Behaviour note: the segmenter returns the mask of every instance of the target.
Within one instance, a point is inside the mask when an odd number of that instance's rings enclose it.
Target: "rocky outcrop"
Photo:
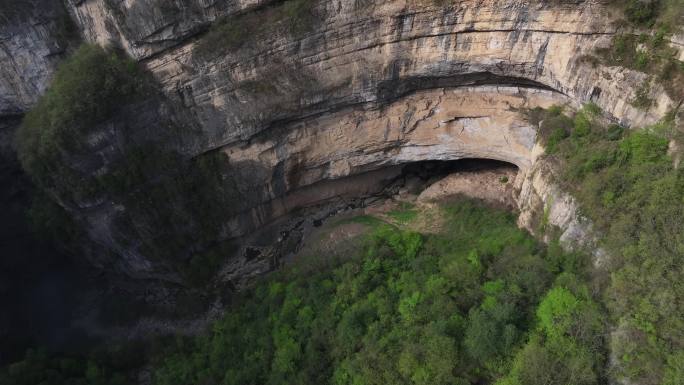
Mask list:
[[[280,121],[337,110],[349,105],[368,103],[381,104],[420,89],[477,84],[525,84],[552,89],[578,102],[593,101],[624,124],[640,124],[654,121],[673,104],[666,96],[659,96],[657,107],[650,112],[639,111],[628,103],[647,75],[617,67],[594,66],[582,60],[597,47],[606,46],[617,29],[611,25],[607,8],[594,2],[555,5],[491,0],[484,2],[462,2],[456,5],[439,7],[427,2],[419,4],[395,1],[358,8],[352,2],[328,3],[318,11],[328,16],[313,32],[294,38],[286,33],[258,35],[249,48],[206,59],[195,55],[196,42],[189,42],[145,61],[169,95],[173,95],[195,111],[204,131],[205,141],[202,146],[215,147],[246,139]]]
[[[75,19],[81,27],[85,39],[103,45],[116,45],[125,48],[136,60],[144,59],[162,53],[170,48],[183,43],[194,36],[207,30],[211,22],[222,16],[228,16],[266,5],[273,1],[265,0],[204,0],[200,1],[184,0],[170,1],[164,0],[122,1],[100,0],[69,0],[69,6]]]
[[[198,58],[194,48],[211,21],[266,6],[267,2],[209,1],[204,2],[144,0],[117,2],[101,0],[67,2],[70,11],[87,41],[121,46],[154,72],[167,93],[194,110],[204,129],[204,139],[197,151],[249,137],[278,121],[338,109],[351,104],[385,101],[415,90],[479,82],[501,83],[532,82],[554,89],[578,101],[592,100],[625,124],[637,124],[654,120],[672,105],[666,96],[660,96],[656,107],[650,113],[634,109],[628,102],[646,75],[616,67],[595,67],[581,60],[596,48],[606,45],[616,29],[610,22],[616,15],[599,1],[561,2],[488,1],[476,3],[469,1],[451,5],[437,5],[428,1],[392,1],[380,3],[343,1],[314,3],[321,20],[312,31],[293,35],[266,23],[253,38],[249,48],[223,54],[217,46],[215,58]],[[14,35],[35,43],[50,46],[50,34],[27,31]],[[46,78],[34,85],[36,96],[45,86]],[[22,68],[40,68],[38,61],[34,60]],[[6,88],[18,89],[5,80]],[[655,88],[654,95],[665,95]]]
[[[67,50],[69,41],[75,37],[76,31],[61,2],[57,0],[30,0],[18,2],[3,0],[0,4],[0,71],[0,119],[6,115],[19,115],[25,112],[35,103],[46,88],[57,64]]]
[[[592,255],[594,265],[598,270],[606,266],[608,255],[600,246],[596,236],[592,231],[592,222],[582,215],[577,201],[560,187],[557,174],[558,168],[544,156],[544,149],[537,143],[532,151],[534,161],[532,167],[523,170],[516,179],[517,194],[516,199],[517,207],[520,213],[518,217],[518,225],[547,242],[551,240],[551,236],[558,236],[559,243],[565,248],[571,250],[581,249]],[[554,233],[553,228],[558,229],[559,233]]]
[[[261,169],[275,171],[264,175],[262,179],[253,179],[254,186],[248,191],[261,191],[260,201],[266,202],[237,217],[236,222],[231,228],[236,236],[259,226],[295,208],[289,201],[289,196],[294,192],[323,180],[333,180],[389,166],[427,160],[450,160],[466,158],[481,158],[507,161],[526,171],[532,166],[536,131],[517,110],[569,102],[566,96],[552,91],[515,87],[480,86],[476,87],[450,88],[418,92],[378,108],[357,106],[287,125],[282,130],[265,132],[251,140],[249,144],[236,144],[222,148],[232,162],[256,162]]]

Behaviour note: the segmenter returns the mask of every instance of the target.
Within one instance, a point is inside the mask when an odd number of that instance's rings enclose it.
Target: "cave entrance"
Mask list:
[[[463,195],[479,199],[511,209],[515,209],[515,182],[518,172],[517,166],[507,162],[488,159],[467,158],[456,160],[431,160],[412,162],[401,165],[401,170],[398,176],[383,190],[384,195],[406,201],[431,202],[443,200],[458,195]]]
[[[390,165],[343,178],[336,183],[344,182],[344,186],[354,186],[375,181],[376,190],[365,189],[365,194],[352,195],[352,190],[348,190],[342,206],[333,206],[333,210],[319,210],[311,219],[300,219],[297,228],[280,233],[282,239],[295,240],[288,246],[283,243],[279,251],[282,258],[279,262],[287,264],[302,256],[313,256],[327,260],[325,256],[354,255],[362,243],[357,237],[367,231],[365,219],[370,217],[384,221],[401,223],[416,212],[424,211],[429,212],[436,207],[431,203],[442,204],[457,200],[464,196],[481,200],[490,205],[510,210],[517,210],[517,193],[516,182],[519,167],[507,162],[487,159],[468,158],[456,160],[429,160]],[[441,226],[437,215],[432,223],[414,223],[415,226],[426,226],[425,231],[436,231]]]
[[[417,204],[447,202],[460,196],[465,196],[483,200],[490,204],[512,210],[517,208],[515,183],[519,168],[509,162],[477,158],[468,158],[455,160],[427,160],[385,165],[337,179],[323,180],[290,193],[284,205],[296,208],[240,240],[242,257],[244,261],[269,260],[270,269],[294,260],[297,255],[325,253],[317,248],[326,245],[331,247],[353,236],[353,231],[347,233],[344,226],[337,228],[337,223],[356,217],[386,212],[405,202]]]

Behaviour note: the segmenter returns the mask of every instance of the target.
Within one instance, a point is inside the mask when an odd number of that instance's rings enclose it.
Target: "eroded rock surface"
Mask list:
[[[646,78],[645,74],[617,67],[594,66],[582,60],[596,48],[607,46],[617,29],[611,25],[612,16],[605,6],[593,1],[558,5],[490,0],[483,2],[464,1],[452,6],[437,7],[429,2],[420,3],[392,1],[355,9],[354,2],[328,2],[318,10],[327,16],[314,31],[297,37],[281,33],[260,36],[246,48],[209,58],[197,57],[195,41],[184,44],[144,61],[169,95],[173,95],[195,111],[204,133],[204,146],[214,147],[249,138],[279,121],[338,110],[350,105],[365,103],[385,103],[421,89],[478,84],[527,85],[552,89],[579,103],[591,100],[624,124],[640,124],[654,121],[673,105],[665,94],[654,88],[658,103],[650,112],[640,111],[629,103],[638,87]]]
[[[517,209],[517,195],[514,189],[514,182],[518,170],[514,167],[500,167],[498,168],[458,172],[451,174],[441,179],[428,187],[417,197],[417,201],[421,203],[426,202],[433,202],[447,198],[452,195],[463,195],[476,199],[480,199],[492,204],[513,210]]]
[[[566,97],[552,91],[514,87],[481,86],[443,89],[418,92],[379,108],[356,107],[322,115],[286,126],[282,135],[279,131],[266,133],[247,144],[228,145],[223,149],[231,161],[238,164],[249,161],[258,162],[260,168],[279,171],[270,175],[264,175],[264,180],[254,179],[254,192],[261,188],[262,200],[270,203],[258,207],[259,215],[249,214],[249,218],[260,217],[260,222],[248,223],[244,221],[233,227],[236,231],[248,231],[284,213],[277,208],[287,204],[289,193],[323,180],[332,180],[393,165],[428,160],[450,160],[466,158],[494,159],[509,162],[524,170],[528,169],[534,161],[532,150],[535,144],[536,130],[518,111],[525,108],[563,103],[569,101]]]
[[[57,0],[32,0],[20,1],[2,0],[0,4],[0,120],[4,116],[21,115],[31,107],[45,90],[58,63],[63,57],[68,47],[69,41],[76,32],[61,2]]]

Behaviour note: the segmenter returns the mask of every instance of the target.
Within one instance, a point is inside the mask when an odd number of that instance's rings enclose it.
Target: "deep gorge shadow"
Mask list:
[[[0,155],[0,248],[0,339],[0,365],[20,360],[28,348],[45,348],[52,351],[76,350],[85,339],[81,332],[72,325],[78,307],[91,285],[84,271],[70,256],[51,241],[39,235],[29,222],[28,213],[33,197],[36,192],[28,177],[22,172],[16,159],[3,151]],[[12,129],[3,125],[2,131]]]
[[[402,176],[415,174],[423,178],[443,177],[455,172],[462,172],[466,171],[471,172],[487,170],[508,168],[516,169],[518,167],[508,162],[490,159],[465,158],[454,160],[431,160],[412,162],[404,164],[402,168]]]

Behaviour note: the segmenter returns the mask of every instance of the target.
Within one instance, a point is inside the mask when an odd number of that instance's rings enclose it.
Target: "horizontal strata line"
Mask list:
[[[507,33],[519,32],[520,33],[540,33],[560,35],[593,36],[599,36],[614,35],[616,32],[584,32],[558,31],[535,29],[491,29],[489,30],[462,30],[420,35],[413,36],[385,41],[381,41],[361,47],[324,59],[316,61],[311,59],[311,62],[304,64],[309,65],[317,64],[329,60],[334,57],[339,57],[387,45],[423,39],[457,35],[462,34]],[[318,56],[322,52],[318,52],[311,55],[299,58],[301,61]],[[256,55],[267,53],[267,51]]]
[[[590,32],[570,31],[537,29],[522,29],[509,28],[505,29],[463,29],[433,34],[428,34],[410,37],[403,39],[397,39],[385,42],[379,42],[366,47],[366,49],[373,48],[381,45],[390,44],[403,41],[409,41],[423,38],[438,37],[459,34],[482,33],[500,33],[525,32],[587,36],[614,35],[616,31],[608,32]],[[176,43],[139,60],[142,63],[164,56],[167,52],[189,44],[192,39],[199,39],[208,32],[209,26],[214,24],[216,20],[203,28],[200,28],[195,32],[177,39],[168,39],[168,41]],[[338,28],[331,28],[317,33],[324,33]],[[311,35],[307,35],[302,38],[296,39],[294,41],[300,40]],[[255,7],[252,11],[257,11],[260,7]],[[142,40],[143,44],[151,44]],[[250,13],[248,12],[241,12],[237,14]],[[343,29],[344,25],[339,28]]]
[[[428,37],[435,37],[439,36],[452,34],[477,33],[489,33],[532,32],[538,33],[559,34],[578,35],[582,36],[605,35],[614,35],[616,32],[589,32],[567,31],[554,30],[536,29],[510,29],[467,29],[456,31],[447,32],[435,34],[428,34],[423,36]]]
[[[230,145],[249,144],[256,140],[268,139],[264,137],[273,133],[269,132],[275,127],[281,127],[330,114],[357,107],[370,106],[370,109],[377,108],[386,103],[391,103],[419,92],[423,92],[433,90],[449,90],[463,88],[473,88],[497,86],[514,87],[521,89],[540,90],[547,91],[565,96],[567,95],[555,89],[542,84],[538,85],[522,83],[516,84],[511,83],[505,84],[490,83],[476,84],[468,84],[428,88],[418,88],[386,101],[377,100],[373,101],[364,101],[348,103],[342,103],[322,110],[305,113],[296,117],[286,118],[273,121],[263,126],[260,130],[246,138],[235,138],[223,141],[213,146],[205,148],[200,152],[191,156],[194,158]]]
[[[199,23],[195,28],[191,28],[188,33],[177,38],[159,39],[151,41],[146,39],[152,36],[161,33],[165,28],[173,27],[175,23],[168,23],[156,29],[140,40],[133,41],[134,45],[171,43],[169,46],[164,48],[138,60],[141,63],[161,57],[168,51],[187,45],[191,40],[196,39],[200,36],[206,34],[212,26],[223,19],[238,17],[249,13],[258,12],[267,8],[271,7],[275,4],[283,2],[285,0],[277,0],[273,1],[261,1],[254,5],[221,15],[218,15],[216,19]]]
[[[560,35],[593,36],[605,36],[614,35],[616,32],[584,32],[560,31],[537,29],[490,29],[486,30],[460,30],[443,32],[439,33],[418,35],[384,41],[379,41],[329,57],[317,59],[319,55],[327,50],[318,51],[310,55],[295,58],[302,62],[304,66],[318,65],[327,61],[337,58],[392,44],[423,39],[464,34],[495,33],[511,33],[515,32],[526,33],[540,33]],[[286,48],[282,48],[273,47],[259,52],[252,56],[253,57],[268,55],[275,55],[280,52],[285,52]],[[302,41],[305,37],[293,41],[291,44],[296,44],[297,41]]]

